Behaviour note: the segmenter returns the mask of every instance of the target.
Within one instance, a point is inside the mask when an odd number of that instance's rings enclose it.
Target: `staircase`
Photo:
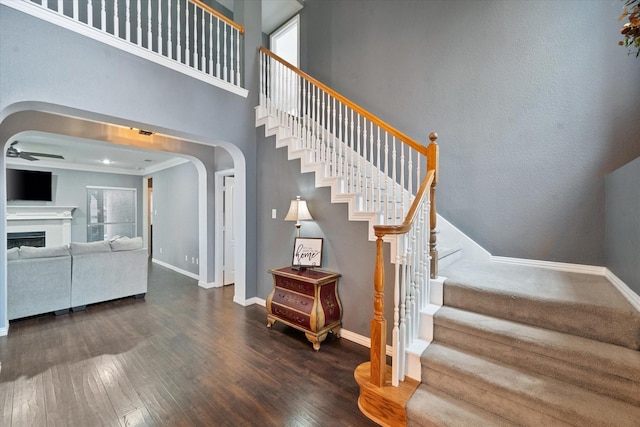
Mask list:
[[[289,66],[262,50],[260,105],[256,109],[256,126],[265,126],[265,135],[274,135],[277,147],[287,147],[289,159],[301,159],[301,172],[314,172],[317,186],[331,186],[331,201],[349,204],[349,219],[369,221],[369,239],[392,244],[390,261],[397,269],[395,288],[392,368],[385,367],[384,345],[374,349],[374,338],[387,328],[376,319],[382,311],[375,302],[372,336],[371,362],[360,366],[355,373],[360,389],[359,409],[382,425],[448,425],[452,426],[507,425],[591,425],[640,426],[640,313],[602,276],[562,272],[548,269],[491,262],[486,252],[463,241],[468,238],[441,218],[436,219],[455,249],[435,251],[430,247],[436,215],[427,208],[435,200],[427,198],[417,223],[423,235],[409,234],[403,238],[385,231],[396,230],[430,182],[437,183],[437,175],[421,179],[424,173],[412,171],[396,173],[395,166],[421,162],[386,142],[367,122],[324,94],[325,88],[282,72]],[[413,262],[414,255],[429,253],[442,261],[439,278],[432,280],[429,268],[422,268],[426,258]],[[464,247],[464,260],[460,260],[459,246]],[[376,299],[382,293],[375,281]],[[378,337],[383,344],[387,342],[383,333]],[[417,361],[417,370],[412,363],[412,353]],[[431,228],[430,239],[423,236]]]
[[[406,406],[408,425],[540,425],[639,426],[640,420],[640,314],[603,276],[553,271],[542,268],[491,263],[481,264],[461,261],[441,271],[447,278],[444,284],[444,305],[434,316],[434,340],[422,355],[422,382]]]

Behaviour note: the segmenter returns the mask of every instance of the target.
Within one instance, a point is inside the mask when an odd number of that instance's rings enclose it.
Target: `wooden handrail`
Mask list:
[[[312,77],[293,65],[264,47],[260,47],[259,50],[282,64],[303,78],[309,81],[359,114],[399,139],[423,155],[427,156],[427,148],[408,136],[372,114],[321,82]]]
[[[382,237],[386,235],[398,235],[407,233],[411,228],[416,216],[419,205],[426,192],[431,186],[434,181],[435,171],[433,170],[429,170],[419,189],[403,223],[399,225],[374,225],[375,235],[379,237]]]
[[[209,6],[200,0],[189,0],[190,2],[195,4],[202,8],[213,15],[214,15],[239,31],[240,34],[244,34],[244,26],[235,22]]]

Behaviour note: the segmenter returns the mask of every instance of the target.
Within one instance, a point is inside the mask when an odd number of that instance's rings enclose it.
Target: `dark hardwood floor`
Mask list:
[[[233,287],[202,290],[193,280],[151,263],[147,299],[128,298],[90,306],[86,311],[59,316],[45,315],[11,322],[8,336],[0,338],[0,426],[318,426],[375,426],[357,408],[358,387],[352,375],[356,366],[368,359],[368,349],[330,334],[317,353],[302,333],[276,322],[272,331],[266,327],[266,310],[258,305],[242,307],[232,302]]]

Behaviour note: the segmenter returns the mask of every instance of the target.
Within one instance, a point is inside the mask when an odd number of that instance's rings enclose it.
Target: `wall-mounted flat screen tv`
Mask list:
[[[7,200],[49,201],[52,201],[52,173],[44,171],[25,170],[15,169],[6,169],[7,187]]]

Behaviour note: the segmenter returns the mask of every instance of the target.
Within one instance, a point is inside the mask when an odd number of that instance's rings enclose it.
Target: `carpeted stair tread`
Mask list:
[[[561,425],[565,423],[576,425],[638,426],[640,418],[640,407],[586,390],[543,375],[530,373],[520,369],[500,364],[490,359],[477,356],[433,342],[422,355],[422,382],[480,407],[485,407],[495,413],[520,424],[533,425],[543,423],[547,425]]]
[[[568,333],[623,346],[636,350],[640,349],[640,314],[615,288],[604,276],[559,271],[537,267],[497,263],[493,262],[479,264],[462,260],[443,270],[440,274],[447,277],[444,287],[444,305]]]
[[[434,338],[436,342],[491,358],[505,363],[566,381],[640,406],[640,352],[624,347],[492,317],[449,307],[441,307],[434,317]]]
[[[421,384],[416,390],[407,405],[407,426],[439,426],[443,427],[476,426],[513,426],[517,425],[499,416],[451,396],[425,384]]]

